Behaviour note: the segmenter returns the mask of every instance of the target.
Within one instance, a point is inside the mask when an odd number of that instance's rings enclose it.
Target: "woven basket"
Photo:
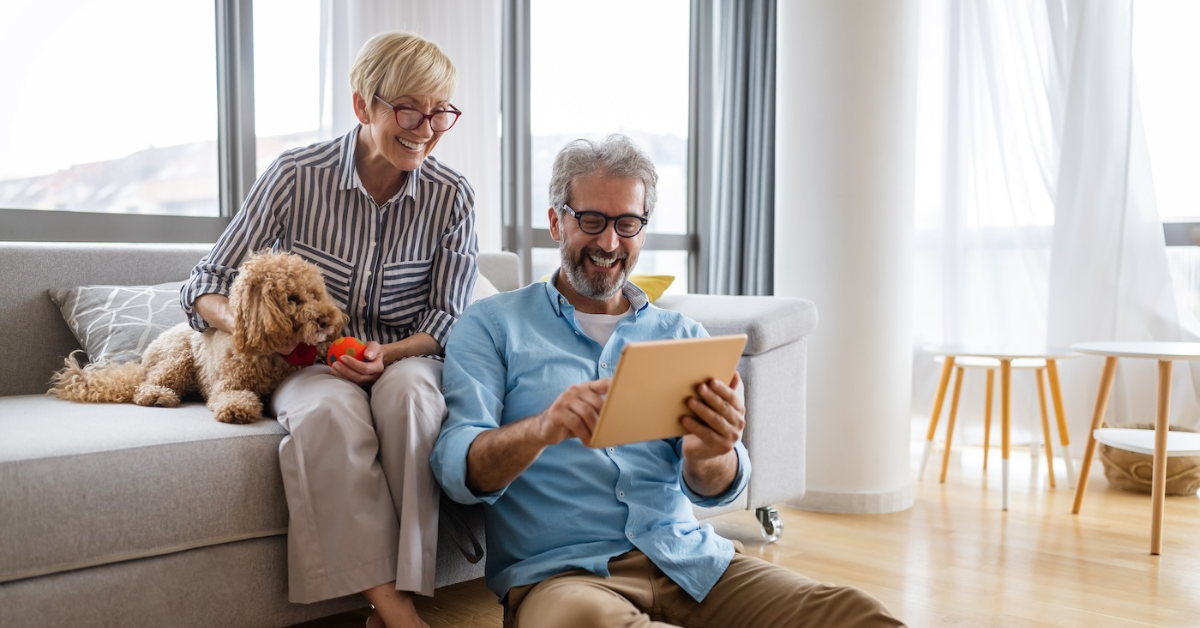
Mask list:
[[[1112,486],[1127,491],[1147,494],[1151,493],[1153,466],[1153,456],[1111,447],[1101,443],[1099,447],[1100,457],[1106,477]],[[1180,496],[1194,495],[1200,487],[1200,457],[1194,456],[1168,457],[1166,477],[1165,495]],[[1151,424],[1112,425],[1111,427],[1153,430],[1155,426]],[[1168,428],[1172,431],[1193,432],[1197,430],[1185,427],[1172,425]]]

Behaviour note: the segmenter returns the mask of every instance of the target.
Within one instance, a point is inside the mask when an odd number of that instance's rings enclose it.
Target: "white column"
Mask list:
[[[811,511],[885,514],[912,506],[912,474],[909,463],[911,411],[913,211],[918,0],[791,0],[779,2],[776,128],[775,294],[808,298],[816,303],[821,321],[810,339],[807,374],[807,495],[793,505]]]

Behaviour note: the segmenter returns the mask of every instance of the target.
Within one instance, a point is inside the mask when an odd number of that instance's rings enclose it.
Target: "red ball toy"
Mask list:
[[[341,356],[346,355],[360,360],[364,360],[363,353],[365,349],[365,344],[359,340],[353,337],[342,337],[335,341],[331,344],[327,353],[327,362],[331,367]]]

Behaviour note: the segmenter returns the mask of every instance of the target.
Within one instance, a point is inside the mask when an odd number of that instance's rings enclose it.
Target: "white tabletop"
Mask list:
[[[1029,346],[974,345],[925,345],[922,350],[935,355],[962,357],[971,357],[994,358],[1000,360],[1008,360],[1020,358],[1033,358],[1056,359],[1077,357],[1080,355],[1071,349],[1059,347]]]
[[[1124,341],[1097,341],[1072,344],[1072,349],[1082,353],[1118,357],[1148,358],[1162,360],[1200,360],[1200,343],[1192,342]]]

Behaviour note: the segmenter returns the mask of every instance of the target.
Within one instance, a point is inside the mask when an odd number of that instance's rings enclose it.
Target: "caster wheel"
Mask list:
[[[756,510],[756,515],[761,527],[761,533],[764,539],[768,542],[774,542],[783,535],[784,525],[777,510],[771,507],[761,507]]]

